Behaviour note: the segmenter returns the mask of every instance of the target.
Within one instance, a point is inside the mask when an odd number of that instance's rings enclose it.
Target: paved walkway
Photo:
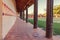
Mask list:
[[[36,32],[40,35],[38,37],[34,37],[33,35],[34,33],[33,29],[33,25],[29,23],[27,23],[24,21],[18,18],[17,17],[15,24],[13,26],[4,39],[5,40],[53,40],[51,39],[49,39],[45,38],[45,31],[44,31],[40,28],[36,29],[39,31]],[[54,36],[53,39],[55,40],[60,40],[60,38]]]

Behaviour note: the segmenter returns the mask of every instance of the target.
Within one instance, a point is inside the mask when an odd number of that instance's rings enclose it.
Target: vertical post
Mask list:
[[[28,21],[28,7],[26,5],[26,24]]]
[[[38,0],[34,0],[34,29],[37,28],[37,24],[38,18]]]
[[[25,15],[23,10],[23,12],[23,19],[24,21],[24,17]]]
[[[22,11],[20,11],[20,17],[22,20]]]
[[[46,37],[48,38],[52,38],[52,32],[53,20],[53,0],[47,0],[47,14],[46,25]]]

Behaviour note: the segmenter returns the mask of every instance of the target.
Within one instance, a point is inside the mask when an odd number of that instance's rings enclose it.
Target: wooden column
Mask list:
[[[37,25],[38,17],[38,0],[34,0],[34,29],[38,27]]]
[[[23,12],[23,20],[25,19],[24,16],[25,18],[24,10]]]
[[[20,17],[22,20],[22,11],[20,11]]]
[[[48,38],[52,38],[52,32],[53,20],[53,0],[47,0],[47,14],[46,25],[46,37]]]
[[[28,7],[26,5],[26,24],[28,21]]]

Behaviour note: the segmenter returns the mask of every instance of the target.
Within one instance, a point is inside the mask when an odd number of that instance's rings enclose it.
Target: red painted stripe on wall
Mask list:
[[[9,9],[12,13],[16,13],[14,12],[13,11],[13,10],[8,7],[4,2],[3,5]]]

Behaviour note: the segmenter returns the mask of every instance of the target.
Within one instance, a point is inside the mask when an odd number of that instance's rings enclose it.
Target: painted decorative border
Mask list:
[[[3,5],[4,6],[11,11],[11,12],[17,14],[11,10],[13,9],[10,9],[4,2]],[[4,13],[3,14],[4,16]]]

